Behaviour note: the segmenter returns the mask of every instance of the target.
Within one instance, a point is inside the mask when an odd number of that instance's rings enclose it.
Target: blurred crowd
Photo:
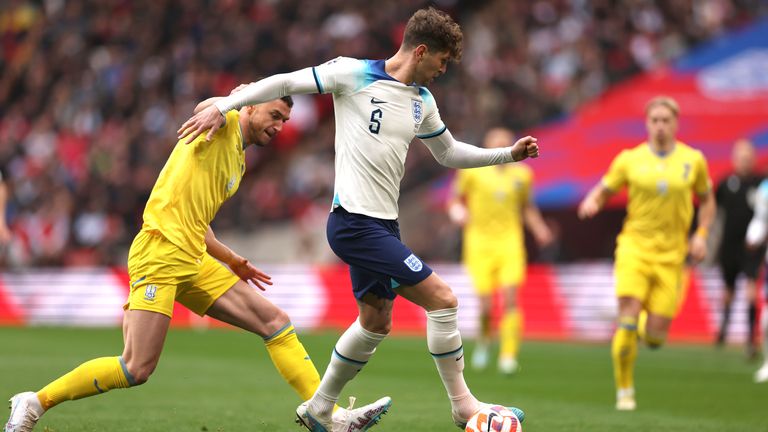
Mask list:
[[[564,0],[432,1],[406,0],[379,2],[356,0],[214,0],[186,2],[179,0],[6,0],[0,3],[0,169],[9,188],[8,219],[14,237],[4,253],[8,265],[66,265],[117,264],[140,224],[144,202],[173,145],[178,126],[189,116],[196,102],[211,96],[228,94],[236,85],[269,75],[315,65],[340,55],[362,58],[384,58],[397,50],[406,19],[418,8],[431,4],[450,12],[465,29],[464,60],[432,85],[443,118],[457,138],[476,143],[489,126],[504,125],[519,130],[565,114],[600,94],[613,83],[638,72],[658,67],[696,44],[749,21],[767,11],[761,0]],[[249,230],[268,222],[293,219],[300,230],[328,209],[333,186],[333,132],[332,100],[327,96],[297,96],[292,119],[271,147],[248,152],[247,173],[239,192],[217,217],[215,229]],[[422,145],[415,145],[409,156],[403,186],[404,192],[443,172]]]

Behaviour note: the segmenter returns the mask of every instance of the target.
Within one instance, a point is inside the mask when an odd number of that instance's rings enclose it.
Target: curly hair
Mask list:
[[[421,44],[425,44],[430,51],[439,52],[449,52],[452,61],[457,62],[461,59],[462,51],[463,34],[459,25],[446,13],[433,7],[425,8],[414,13],[408,21],[404,33],[403,46],[407,48],[414,48]]]

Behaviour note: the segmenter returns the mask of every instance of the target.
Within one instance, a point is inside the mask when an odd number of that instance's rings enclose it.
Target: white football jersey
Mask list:
[[[385,73],[385,60],[362,60],[344,57],[340,57],[312,69],[318,93],[333,93],[336,132],[335,145],[335,184],[333,207],[341,206],[351,213],[357,213],[383,219],[397,219],[400,183],[404,173],[404,165],[409,146],[414,137],[429,138],[438,136],[446,131],[431,93],[424,87],[403,84]]]

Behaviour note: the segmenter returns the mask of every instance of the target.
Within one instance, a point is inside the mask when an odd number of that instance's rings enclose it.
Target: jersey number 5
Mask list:
[[[379,133],[381,125],[381,119],[384,113],[379,109],[374,109],[371,114],[369,128],[370,132],[377,134]]]

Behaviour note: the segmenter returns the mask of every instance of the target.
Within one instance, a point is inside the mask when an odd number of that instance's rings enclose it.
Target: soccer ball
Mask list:
[[[465,431],[468,432],[522,432],[522,427],[514,412],[503,406],[497,405],[493,405],[482,409],[472,417],[468,421]]]

